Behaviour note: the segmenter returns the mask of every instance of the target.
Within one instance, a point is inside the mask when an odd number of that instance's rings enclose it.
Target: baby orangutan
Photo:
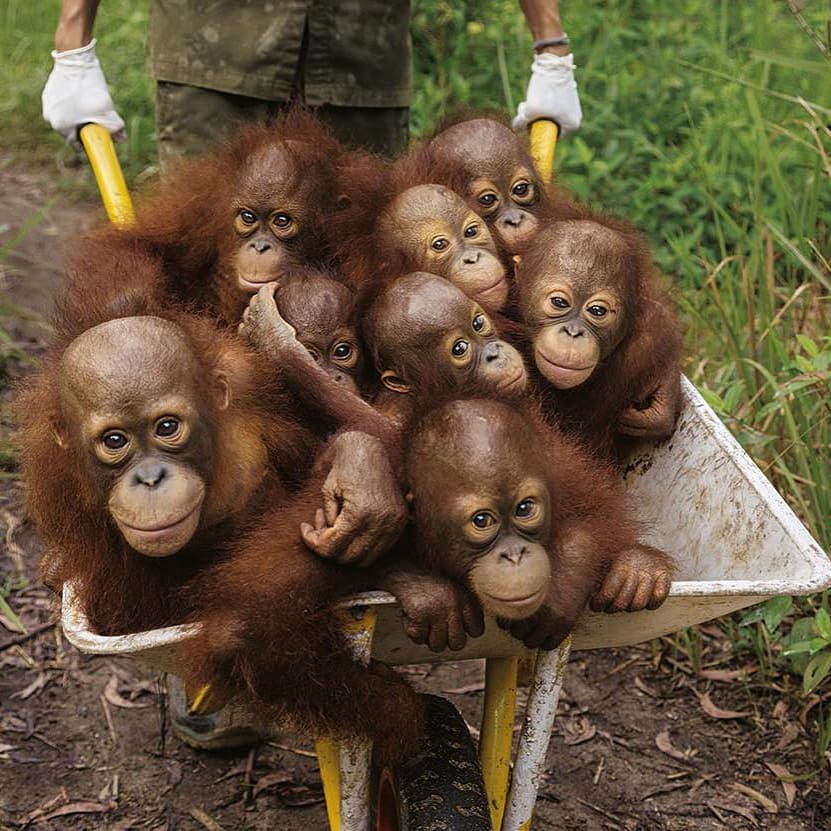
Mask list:
[[[552,223],[539,232],[517,266],[520,308],[528,330],[530,350],[549,415],[567,430],[573,430],[605,456],[621,462],[632,442],[630,437],[659,439],[671,435],[681,408],[680,377],[680,328],[660,291],[648,251],[640,238],[627,224],[600,217],[589,220],[572,220]]]
[[[383,290],[368,312],[363,326],[383,387],[374,400],[377,411],[328,379],[300,346],[303,336],[287,324],[291,309],[285,310],[281,290],[264,289],[251,301],[240,330],[276,365],[282,366],[306,392],[306,400],[318,412],[335,417],[337,424],[353,422],[375,434],[386,416],[399,427],[405,427],[415,402],[451,391],[499,392],[504,395],[520,393],[526,387],[527,375],[520,353],[499,337],[485,310],[449,282],[433,274],[418,272],[399,278]],[[299,305],[305,293],[299,291],[296,297]],[[387,434],[392,422],[381,431]]]
[[[509,288],[505,266],[487,226],[459,195],[432,178],[434,171],[423,156],[413,155],[400,160],[392,169],[380,168],[360,158],[342,168],[340,186],[344,192],[342,209],[332,214],[329,234],[339,269],[360,294],[362,308],[371,303],[384,286],[413,270],[433,273],[451,282],[488,311],[501,310],[507,301]]]
[[[445,278],[488,311],[497,311],[503,308],[508,298],[508,283],[505,270],[487,227],[457,194],[440,185],[424,184],[407,189],[396,198],[383,213],[378,224],[378,238],[396,265],[394,277],[413,271],[426,271]]]
[[[410,485],[421,558],[425,567],[463,585],[475,596],[483,609],[529,648],[553,649],[570,633],[589,599],[594,610],[633,611],[660,606],[669,591],[671,573],[669,559],[663,552],[638,542],[638,525],[630,515],[616,475],[555,431],[540,431],[530,418],[504,402],[480,399],[460,399],[431,411],[418,422],[407,454],[407,476]],[[460,619],[470,634],[476,634],[478,622],[452,604],[443,616],[437,614],[408,625],[408,633],[418,642],[432,642],[434,626],[443,634],[452,620],[458,642]]]
[[[447,171],[448,184],[465,198],[470,206],[484,219],[510,255],[518,253],[532,240],[539,227],[539,217],[545,193],[530,157],[516,135],[508,126],[490,118],[477,118],[457,123],[441,131],[428,144],[426,152],[437,165]]]
[[[464,391],[481,393],[498,392],[504,395],[521,393],[526,388],[527,374],[521,356],[510,344],[500,338],[490,318],[481,305],[468,297],[452,284],[433,274],[417,272],[398,279],[386,288],[371,307],[365,319],[365,334],[384,388],[375,403],[383,410],[403,413],[418,401],[453,391]]]
[[[92,294],[100,302],[110,298],[112,317],[122,314],[121,304],[137,295],[154,298],[165,307],[190,307],[236,326],[249,299],[264,284],[276,281],[297,268],[325,260],[326,215],[334,206],[335,163],[342,148],[313,115],[291,110],[269,125],[249,124],[213,152],[182,163],[138,204],[136,223],[125,229],[103,228],[81,239],[70,259],[68,290],[63,311],[65,319],[76,323],[76,334],[89,326],[85,300]],[[133,271],[129,259],[137,253],[155,258],[158,269]]]
[[[354,393],[358,394],[365,370],[362,350],[357,333],[355,299],[352,291],[323,271],[302,268],[281,279],[275,288],[273,296],[283,318],[294,331],[296,338],[318,365],[329,377]]]
[[[272,500],[286,497],[283,474],[288,478],[311,466],[315,443],[306,429],[280,410],[286,403],[274,380],[255,383],[251,352],[235,338],[220,333],[205,321],[181,315],[172,320],[149,316],[114,319],[89,329],[49,360],[21,400],[23,468],[28,484],[28,506],[48,545],[58,553],[52,566],[56,583],[74,579],[83,609],[95,630],[103,634],[122,634],[180,621],[188,611],[175,594],[195,573],[213,559],[267,492]]]

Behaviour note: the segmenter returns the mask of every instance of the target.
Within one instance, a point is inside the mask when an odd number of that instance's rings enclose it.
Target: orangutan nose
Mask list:
[[[480,258],[481,252],[477,250],[473,250],[466,253],[463,257],[463,262],[466,264],[477,264]]]
[[[251,243],[251,247],[259,254],[261,254],[267,251],[271,250],[272,245],[268,242],[263,240],[256,240]]]
[[[524,546],[518,549],[509,549],[501,552],[500,557],[507,560],[514,565],[518,566],[524,556],[527,552]]]
[[[499,358],[501,353],[501,347],[500,343],[490,342],[485,345],[483,352],[485,361],[489,363]]]
[[[133,478],[136,485],[144,485],[151,489],[157,486],[166,476],[166,468],[162,463],[156,462],[142,462],[134,471]]]

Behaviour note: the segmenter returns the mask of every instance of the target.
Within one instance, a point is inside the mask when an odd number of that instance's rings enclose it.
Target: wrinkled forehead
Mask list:
[[[512,174],[518,166],[528,164],[527,154],[512,130],[496,121],[485,119],[475,119],[452,126],[444,131],[431,142],[430,148],[440,159],[457,161],[461,163],[465,171],[473,175],[484,175],[499,176]]]
[[[63,404],[89,413],[104,410],[134,409],[140,402],[175,395],[195,396],[200,376],[200,368],[187,339],[181,329],[168,321],[150,317],[116,319],[87,331],[69,345],[60,363],[59,392]]]
[[[421,225],[444,220],[453,223],[461,223],[470,212],[464,200],[452,191],[442,186],[429,184],[412,187],[404,191],[396,197],[384,213],[383,221],[388,225],[399,226],[404,223]]]
[[[543,469],[539,454],[542,450],[534,446],[532,433],[520,415],[505,405],[495,402],[462,400],[446,406],[427,420],[414,441],[414,448],[418,456],[417,468],[422,466],[426,476],[441,476],[442,481],[458,488],[468,487],[472,481],[481,483],[493,492],[513,489],[530,476],[543,477]],[[414,479],[419,478],[417,470]]]
[[[406,276],[397,281],[386,294],[384,299],[387,311],[393,315],[397,314],[402,320],[422,321],[452,321],[467,317],[474,304],[455,286],[447,280],[439,276],[425,273],[420,273]]]
[[[304,182],[304,173],[298,161],[297,154],[302,147],[301,143],[288,141],[264,145],[253,152],[240,171],[239,190],[250,199],[266,199],[283,194],[287,195],[302,187]]]
[[[571,221],[558,223],[546,229],[538,235],[521,265],[522,283],[533,286],[535,293],[546,292],[553,281],[562,280],[576,290],[589,292],[610,287],[621,289],[626,287],[619,285],[621,265],[626,259],[628,253],[625,239],[614,230],[592,221]]]
[[[278,289],[276,299],[282,315],[295,327],[299,336],[320,335],[334,335],[336,329],[342,328],[351,322],[354,300],[352,292],[345,286],[332,279],[320,276],[302,280],[289,281]]]

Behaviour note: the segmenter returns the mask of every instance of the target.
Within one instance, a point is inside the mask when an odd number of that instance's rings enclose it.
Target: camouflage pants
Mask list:
[[[163,169],[180,157],[197,155],[208,150],[241,121],[264,120],[286,106],[286,102],[273,102],[197,87],[160,81],[157,85],[157,122],[159,159]],[[405,107],[349,107],[326,104],[315,109],[318,115],[332,130],[338,139],[347,145],[391,156],[397,155],[407,147],[409,129],[409,110]]]

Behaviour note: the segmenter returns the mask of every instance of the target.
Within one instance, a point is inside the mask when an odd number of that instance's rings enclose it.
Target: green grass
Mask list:
[[[828,222],[831,209],[831,65],[780,0],[675,0],[609,0],[603,3],[564,4],[565,24],[573,42],[584,115],[581,131],[558,146],[559,176],[584,200],[633,220],[650,237],[659,263],[672,282],[687,325],[688,374],[827,550],[831,545],[831,303],[831,245]],[[438,117],[459,105],[511,111],[522,98],[531,58],[530,41],[515,0],[415,0],[413,23],[416,88],[412,119],[415,134],[427,132]],[[40,119],[40,92],[50,65],[49,55],[57,2],[9,0],[0,14],[0,130],[3,148],[15,148],[28,159],[68,161],[70,154]],[[143,49],[145,5],[113,0],[102,5],[98,23],[99,51],[118,108],[128,123],[129,141],[118,150],[129,180],[154,162],[152,85],[145,72]],[[781,644],[795,615],[802,615],[797,638],[819,638],[816,619],[827,598],[802,601],[789,616],[730,628],[735,643],[756,652],[766,668],[781,662]],[[831,9],[817,2],[803,10],[816,30],[824,34]]]
[[[75,163],[76,155],[42,118],[40,95],[52,65],[51,53],[60,3],[41,0],[6,0],[0,8],[0,145],[6,151],[14,151],[22,158],[41,162],[54,158],[61,167]],[[155,133],[153,104],[154,84],[147,74],[144,52],[144,37],[148,4],[117,0],[101,4],[96,31],[99,42],[97,49],[117,108],[127,124],[128,140],[119,147],[119,156],[129,181],[155,161]],[[77,177],[67,177],[74,184]]]

